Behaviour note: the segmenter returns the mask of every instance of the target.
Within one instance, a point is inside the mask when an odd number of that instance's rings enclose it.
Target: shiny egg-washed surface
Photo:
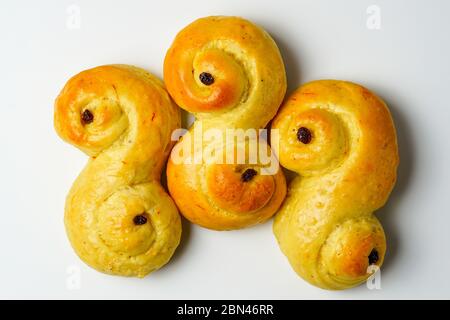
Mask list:
[[[203,132],[212,129],[219,130],[223,136],[227,129],[257,129],[265,127],[275,115],[283,99],[286,89],[286,78],[284,66],[280,53],[273,39],[263,30],[249,21],[236,17],[217,17],[203,18],[195,21],[179,32],[167,53],[164,65],[164,79],[170,94],[180,107],[195,114],[196,120],[190,130],[191,133],[201,126]],[[284,176],[281,169],[270,175],[262,175],[263,166],[259,158],[256,163],[211,163],[191,164],[177,163],[170,157],[167,170],[169,190],[182,214],[192,222],[211,229],[224,230],[241,228],[265,221],[274,214],[285,197],[286,189]],[[212,146],[208,142],[203,140],[200,146],[192,152],[198,152]],[[193,142],[183,138],[174,149]],[[254,170],[256,175],[246,175],[246,170]],[[244,148],[248,142],[243,142],[235,148]],[[225,144],[215,148],[224,150],[228,148]],[[265,142],[261,138],[260,143],[265,146]],[[247,180],[243,176],[252,177]]]
[[[181,222],[176,206],[160,184],[161,169],[172,147],[170,138],[172,131],[180,126],[180,115],[178,107],[173,103],[160,80],[143,70],[135,67],[123,65],[107,65],[81,72],[69,80],[56,100],[54,117],[56,130],[62,139],[77,147],[90,156],[89,162],[74,183],[66,199],[65,224],[69,239],[78,256],[93,268],[109,274],[142,277],[166,264],[179,244],[181,233]]]
[[[275,218],[273,229],[281,249],[296,272],[310,283],[325,289],[344,289],[358,285],[367,279],[369,265],[381,266],[386,249],[386,242],[383,228],[373,212],[385,204],[396,180],[396,171],[399,160],[395,129],[389,110],[383,101],[364,87],[349,82],[329,80],[321,80],[303,85],[288,98],[273,121],[272,128],[279,129],[280,141],[272,140],[272,147],[278,146],[280,163],[285,167],[300,174],[290,184],[287,197]],[[299,141],[299,128],[306,128],[311,134],[311,140]]]

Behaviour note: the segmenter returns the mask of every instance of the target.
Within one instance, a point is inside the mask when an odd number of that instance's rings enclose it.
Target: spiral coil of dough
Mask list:
[[[89,162],[74,183],[66,199],[65,224],[69,239],[78,256],[93,268],[108,274],[142,277],[166,264],[179,244],[181,233],[181,222],[176,206],[160,184],[161,171],[172,145],[170,138],[172,131],[180,126],[180,115],[178,107],[173,103],[159,79],[139,68],[123,65],[107,65],[81,72],[69,80],[55,102],[55,129],[62,139],[77,147],[90,156]]]
[[[280,163],[285,167],[300,174],[290,184],[287,197],[275,219],[273,229],[281,249],[296,272],[310,283],[325,289],[343,289],[355,286],[366,280],[370,275],[367,271],[370,264],[381,266],[386,248],[384,230],[372,212],[384,205],[395,183],[398,163],[398,153],[395,129],[389,111],[383,101],[366,89],[358,85],[343,81],[321,80],[303,85],[286,101],[273,121],[272,128],[279,129],[280,141],[272,141],[272,146],[278,145]]]
[[[189,131],[192,136],[197,128],[204,134],[210,129],[218,130],[224,142],[227,129],[263,129],[276,113],[283,99],[286,89],[286,78],[283,61],[275,43],[266,32],[252,23],[241,18],[220,16],[198,19],[179,32],[167,53],[164,65],[164,79],[170,94],[181,108],[194,113],[196,120]],[[187,164],[175,162],[171,156],[168,163],[167,172],[169,190],[182,214],[192,222],[211,229],[224,230],[241,228],[265,221],[275,213],[284,198],[286,189],[284,176],[280,170],[272,174],[260,174],[266,167],[259,156],[256,162],[239,163],[236,158],[233,163],[208,162]],[[233,145],[217,142],[214,148],[225,153],[230,149],[244,150],[256,139],[262,149],[266,147],[265,140],[252,137]],[[196,154],[212,147],[213,143],[204,140],[195,148],[195,138],[190,140],[182,138],[173,151],[186,147]],[[247,160],[250,151],[245,151]]]

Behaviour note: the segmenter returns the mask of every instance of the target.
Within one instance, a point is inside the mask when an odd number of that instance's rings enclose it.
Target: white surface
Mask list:
[[[1,161],[0,298],[261,298],[330,298],[335,299],[450,298],[449,255],[450,233],[450,108],[448,101],[450,78],[449,12],[450,1],[363,0],[343,1],[242,1],[123,1],[119,2],[104,1],[1,1],[0,8]],[[387,232],[389,252],[382,273],[381,290],[370,290],[364,285],[346,292],[329,292],[314,288],[296,276],[280,251],[271,232],[271,222],[254,228],[231,232],[214,232],[185,224],[183,241],[174,258],[166,267],[143,280],[107,276],[88,268],[76,257],[66,238],[63,225],[63,208],[65,196],[71,184],[86,162],[86,156],[57,137],[53,128],[53,101],[68,78],[83,69],[109,63],[127,63],[143,67],[160,76],[165,53],[176,33],[195,18],[212,14],[239,15],[258,23],[271,33],[278,43],[285,60],[290,90],[307,81],[322,78],[348,79],[366,85],[385,99],[392,110],[398,132],[401,157],[398,183],[387,206],[378,213]],[[371,30],[366,27],[367,9],[373,3],[381,8],[381,30]],[[80,29],[69,29],[67,7],[75,3],[80,10]],[[80,285],[78,289],[67,286],[72,268],[79,269]]]

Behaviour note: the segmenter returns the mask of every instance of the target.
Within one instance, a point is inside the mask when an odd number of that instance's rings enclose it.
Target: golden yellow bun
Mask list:
[[[367,271],[370,264],[381,266],[386,248],[384,230],[372,212],[384,205],[396,181],[396,171],[399,161],[395,129],[389,110],[383,101],[364,87],[349,82],[329,80],[306,83],[291,95],[273,121],[272,128],[279,129],[279,141],[273,138],[272,147],[279,152],[280,164],[300,174],[290,184],[287,197],[275,219],[273,229],[281,249],[296,272],[310,283],[325,289],[346,289],[362,283],[370,275]]]
[[[135,67],[123,65],[107,65],[81,72],[69,80],[56,100],[54,119],[55,128],[61,138],[80,149],[90,156],[89,162],[74,183],[66,199],[65,216],[65,225],[70,242],[80,258],[93,268],[108,274],[142,277],[166,264],[179,244],[181,233],[181,222],[176,206],[160,184],[161,169],[172,147],[171,132],[180,126],[180,115],[178,107],[171,101],[160,80],[143,70]]]
[[[219,130],[219,134],[224,136],[227,129],[263,129],[276,113],[283,99],[286,89],[286,75],[281,55],[273,39],[263,30],[249,21],[236,17],[207,17],[195,21],[179,32],[167,53],[164,64],[164,79],[168,90],[176,103],[186,110],[194,113],[197,119],[190,130],[191,135],[199,127],[202,133],[211,129]],[[193,163],[189,164],[174,162],[170,156],[167,169],[168,184],[169,190],[182,214],[192,222],[211,229],[224,230],[241,228],[265,221],[275,213],[285,196],[286,189],[285,180],[281,170],[269,175],[261,175],[263,166],[259,157],[257,163],[241,163],[237,161],[224,164],[218,163]],[[195,152],[211,147],[211,143],[207,141],[197,142],[201,145],[194,148],[195,139],[181,139],[174,149],[187,147]],[[255,170],[257,174],[248,181],[243,181],[242,176],[249,169]],[[224,143],[214,147],[225,152],[228,147]],[[244,148],[248,143],[237,143],[236,148]]]

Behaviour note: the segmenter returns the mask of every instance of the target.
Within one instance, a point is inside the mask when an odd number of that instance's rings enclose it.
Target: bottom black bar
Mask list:
[[[405,300],[401,301],[387,300],[375,300],[371,301],[361,300],[325,300],[321,301],[311,300],[264,300],[260,301],[252,300],[236,300],[222,301],[218,300],[204,301],[191,300],[187,301],[175,300],[105,301],[95,300],[83,301],[79,300],[75,301],[59,300],[54,301],[46,300],[34,301],[36,300],[18,301],[7,300],[0,302],[2,310],[5,314],[10,308],[15,316],[25,313],[30,312],[35,316],[40,313],[47,314],[52,313],[61,308],[71,316],[86,317],[88,310],[90,317],[98,313],[104,320],[106,314],[111,314],[117,317],[126,317],[133,320],[133,316],[144,316],[150,319],[278,319],[306,319],[312,316],[320,318],[327,316],[333,317],[341,315],[347,318],[379,318],[394,307],[401,312],[402,316],[409,314],[415,314],[419,311],[427,311],[430,315],[435,312],[446,311],[448,307],[448,300],[434,301],[430,300],[422,301]],[[56,305],[59,309],[54,309]]]

